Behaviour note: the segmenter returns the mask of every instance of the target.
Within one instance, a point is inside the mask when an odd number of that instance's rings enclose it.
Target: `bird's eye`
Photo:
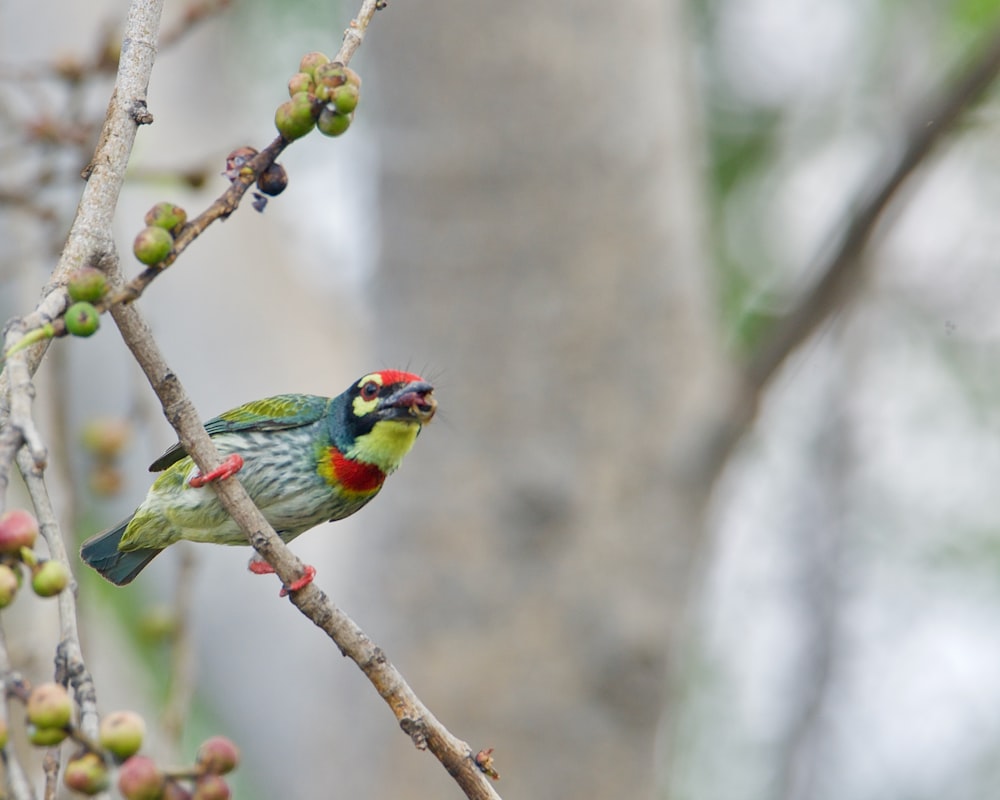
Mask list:
[[[361,387],[361,391],[360,393],[363,400],[370,400],[374,399],[378,396],[380,387],[375,381],[368,381]]]

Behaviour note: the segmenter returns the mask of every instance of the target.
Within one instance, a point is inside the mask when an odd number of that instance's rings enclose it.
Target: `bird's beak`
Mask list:
[[[429,383],[422,381],[413,381],[401,387],[381,401],[379,405],[379,411],[389,418],[404,419],[411,417],[423,424],[430,422],[436,412],[437,402],[433,396],[433,388]]]

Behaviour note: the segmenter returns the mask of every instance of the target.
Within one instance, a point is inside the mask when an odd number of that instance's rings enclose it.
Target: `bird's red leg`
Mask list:
[[[222,461],[220,466],[203,475],[196,475],[189,479],[188,484],[194,488],[199,488],[204,486],[210,482],[230,477],[234,475],[242,469],[244,462],[242,458],[239,454],[232,454]]]
[[[313,581],[317,570],[312,565],[305,565],[303,576],[288,586],[283,586],[279,594],[280,598],[286,596],[290,593],[300,590]],[[271,565],[259,557],[255,556],[248,564],[249,571],[257,575],[273,574],[275,571]]]

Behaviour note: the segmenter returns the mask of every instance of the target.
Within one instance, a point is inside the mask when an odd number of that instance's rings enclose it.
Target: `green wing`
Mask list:
[[[286,394],[249,402],[209,420],[204,427],[210,436],[226,433],[245,431],[274,431],[299,427],[314,423],[326,413],[330,398],[310,395]],[[188,454],[179,442],[169,449],[148,468],[151,473],[164,470]]]

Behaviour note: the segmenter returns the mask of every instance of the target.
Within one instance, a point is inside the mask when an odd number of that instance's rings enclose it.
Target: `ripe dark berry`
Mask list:
[[[277,196],[288,186],[288,178],[287,173],[281,165],[273,162],[258,178],[257,183],[257,188],[263,193],[272,196]]]

